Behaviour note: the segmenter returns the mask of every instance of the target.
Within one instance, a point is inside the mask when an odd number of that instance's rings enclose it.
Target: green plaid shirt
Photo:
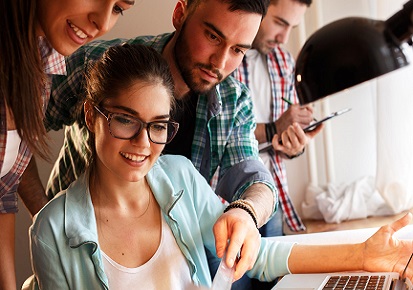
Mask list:
[[[255,121],[252,110],[252,104],[248,89],[232,77],[229,77],[208,94],[199,96],[196,112],[196,125],[193,140],[191,156],[192,162],[209,183],[219,165],[220,169],[216,192],[227,200],[238,199],[243,192],[251,185],[259,182],[267,185],[276,193],[272,176],[260,161],[258,155],[257,142],[254,135]],[[107,48],[124,42],[146,44],[161,52],[173,35],[169,33],[156,36],[144,36],[131,39],[116,39],[109,41],[96,41],[82,47],[66,59],[68,77],[57,77],[53,79],[53,89],[50,109],[59,110],[59,114],[48,111],[46,115],[46,127],[55,130],[61,129],[65,125],[71,125],[76,121],[73,126],[66,127],[64,144],[58,160],[55,164],[48,186],[48,195],[53,196],[64,189],[84,171],[85,165],[90,156],[83,140],[87,139],[88,132],[84,125],[82,120],[76,120],[75,106],[84,99],[84,76],[89,61],[98,59]]]

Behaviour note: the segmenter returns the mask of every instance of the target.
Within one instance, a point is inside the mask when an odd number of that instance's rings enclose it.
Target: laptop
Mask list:
[[[409,290],[413,289],[413,285],[409,279],[405,278],[400,278],[398,273],[386,272],[377,273],[363,272],[339,272],[341,273],[294,274],[290,274],[283,277],[271,290],[307,290],[326,289],[330,290],[335,289],[343,289],[347,290],[354,289],[364,289],[403,290]]]

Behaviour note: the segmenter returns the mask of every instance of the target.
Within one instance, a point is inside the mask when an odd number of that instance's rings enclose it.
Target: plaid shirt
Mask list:
[[[271,53],[267,54],[267,63],[271,86],[272,97],[272,101],[269,105],[271,110],[271,119],[274,123],[288,108],[289,104],[281,99],[284,98],[289,100],[294,103],[299,103],[294,86],[294,69],[295,63],[293,58],[290,53],[278,45]],[[286,219],[287,224],[291,230],[296,232],[305,230],[305,227],[296,211],[288,194],[288,189],[285,165],[283,161],[283,157],[277,152],[270,150],[269,152],[271,159],[272,174],[278,190],[282,209]],[[233,74],[234,77],[245,84],[249,87],[250,76],[247,65],[247,56],[245,56],[240,66]]]
[[[255,121],[252,110],[252,104],[246,87],[229,76],[208,95],[200,95],[196,111],[196,126],[193,139],[191,157],[192,163],[209,182],[218,166],[220,166],[220,179],[228,172],[227,178],[222,178],[221,190],[228,192],[224,195],[236,200],[251,184],[259,182],[266,184],[273,190],[275,199],[277,198],[274,182],[270,174],[263,164],[259,163],[257,144],[254,134],[255,126]],[[66,60],[68,72],[68,77],[62,79],[58,77],[53,79],[53,89],[50,104],[60,103],[61,109],[54,105],[51,109],[56,111],[48,111],[46,115],[57,117],[55,113],[60,112],[59,119],[52,118],[48,120],[49,127],[56,130],[62,125],[71,125],[75,120],[73,108],[78,100],[83,100],[84,90],[84,73],[87,69],[87,62],[99,58],[107,48],[124,42],[145,44],[161,52],[173,35],[169,33],[156,36],[144,36],[128,40],[122,39],[116,39],[109,41],[96,41],[82,47]],[[80,120],[72,126],[66,128],[64,144],[59,159],[52,172],[48,187],[48,195],[52,196],[64,189],[83,172],[90,155],[83,141],[87,136],[87,130]],[[247,168],[253,167],[254,174],[246,171],[232,174],[234,168],[241,168],[240,163]],[[229,180],[228,175],[233,176]]]
[[[30,161],[32,154],[25,142],[21,142],[16,160],[10,171],[0,179],[0,213],[14,213],[18,211],[17,200],[17,189],[23,173]],[[45,65],[44,70],[48,77],[44,85],[42,95],[44,107],[45,109],[50,95],[50,76],[54,74],[65,74],[66,72],[64,57],[51,48],[45,38],[39,38],[39,48],[40,54]],[[1,121],[0,130],[0,169],[3,165],[6,150],[7,128],[5,102],[2,97],[0,100],[0,117]]]

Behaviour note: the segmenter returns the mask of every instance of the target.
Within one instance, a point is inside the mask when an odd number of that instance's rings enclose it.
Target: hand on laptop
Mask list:
[[[396,221],[388,225],[382,227],[371,237],[364,243],[363,260],[363,268],[367,271],[388,271],[398,272],[401,276],[413,251],[413,240],[400,240],[393,237],[394,233],[410,223],[412,220],[412,214],[408,213],[403,217]],[[406,277],[410,279],[413,277],[413,266],[406,268]]]
[[[304,245],[298,244],[293,247],[288,262],[288,267],[292,273],[321,273],[351,271],[386,272],[396,272],[402,275],[406,265],[413,251],[413,240],[402,240],[394,237],[394,233],[411,223],[412,219],[412,213],[409,213],[398,220],[388,225],[382,227],[374,234],[364,242],[356,244],[316,245]],[[413,276],[413,264],[406,269],[405,276],[411,280]]]

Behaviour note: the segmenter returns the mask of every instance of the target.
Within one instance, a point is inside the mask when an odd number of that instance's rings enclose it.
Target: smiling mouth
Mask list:
[[[76,35],[77,36],[82,39],[86,39],[88,37],[87,34],[86,34],[79,28],[73,24],[69,21],[68,22],[69,26],[70,26]]]
[[[141,162],[145,160],[146,158],[146,156],[138,155],[140,156],[128,153],[120,152],[121,155],[125,158],[135,162]]]

